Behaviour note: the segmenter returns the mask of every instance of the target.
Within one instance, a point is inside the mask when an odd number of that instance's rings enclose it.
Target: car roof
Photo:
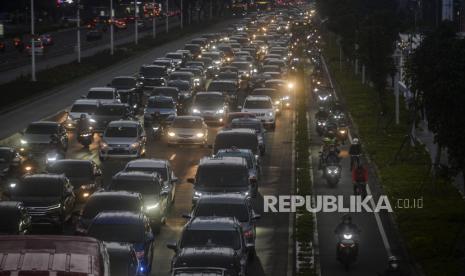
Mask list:
[[[56,164],[85,164],[92,165],[92,160],[74,159],[59,159],[61,160],[57,160],[50,166],[54,166]]]
[[[233,230],[238,229],[238,223],[236,219],[232,217],[195,217],[189,221],[186,225],[186,229],[193,230]]]
[[[144,223],[144,217],[143,213],[139,213],[123,211],[103,211],[105,212],[100,212],[93,220],[92,224],[133,224],[135,225]]]
[[[44,179],[49,181],[51,180],[62,181],[66,179],[66,177],[62,174],[34,174],[30,175],[27,175],[23,176],[23,181],[29,181],[40,180],[44,180]]]
[[[230,268],[236,258],[236,254],[234,249],[230,248],[220,247],[185,247],[180,250],[175,261],[174,266],[187,267],[191,266],[194,267],[202,267],[206,265],[215,267],[219,266],[223,268]],[[203,275],[211,275],[209,274],[200,274]],[[200,275],[199,273],[194,275]]]
[[[248,101],[246,100],[262,101],[267,101],[272,99],[268,96],[262,95],[250,95],[252,96],[247,96],[245,100]]]
[[[247,196],[243,194],[239,193],[223,193],[219,194],[206,194],[201,196],[197,204],[208,203],[216,203],[235,204],[240,204],[244,205],[245,204],[247,200]]]
[[[113,80],[118,79],[127,79],[136,80],[136,78],[132,76],[116,76],[118,77],[113,77]]]
[[[113,177],[114,180],[123,180],[121,181],[128,180],[147,181],[153,181],[157,179],[157,174],[150,173],[146,172],[136,171],[121,171],[116,174]]]
[[[254,93],[262,91],[272,92],[276,92],[276,89],[272,88],[256,88],[253,90],[253,94]]]
[[[131,245],[127,243],[111,242],[103,242],[103,243],[108,251],[111,255],[116,254],[127,255],[133,250],[134,250],[132,246]]]
[[[182,116],[177,116],[176,115],[175,120],[190,120],[194,119],[198,120],[202,120],[202,117],[198,116],[190,115],[184,115]]]
[[[111,92],[115,92],[115,88],[111,87],[93,87],[88,90],[90,91],[102,91]]]
[[[207,166],[214,165],[223,165],[242,166],[246,166],[245,159],[241,157],[231,157],[227,156],[229,157],[204,157],[200,160],[200,164],[198,165],[202,166],[209,165]]]
[[[173,102],[173,98],[168,96],[160,95],[154,95],[156,96],[151,96],[150,95],[149,100],[155,101],[172,102]]]
[[[219,131],[218,130],[217,136],[220,135],[237,134],[252,134],[256,136],[256,134],[254,130],[247,128],[237,128],[233,129],[223,129]]]
[[[83,105],[97,105],[99,104],[99,100],[95,99],[80,99],[76,100],[73,104],[74,105],[78,105],[76,104]]]
[[[245,154],[249,154],[253,155],[253,152],[249,149],[236,148],[234,147],[235,148],[223,149],[219,149],[217,153],[217,155],[221,153],[229,153],[240,152]]]
[[[143,64],[142,66],[141,64],[141,69],[142,67],[147,68],[155,68],[166,69],[166,67],[164,66],[152,64]]]
[[[131,167],[148,167],[161,168],[165,168],[168,164],[169,163],[167,160],[161,159],[136,159],[129,162],[128,162],[126,166]]]
[[[216,96],[220,96],[224,97],[223,93],[219,92],[215,92],[211,91],[213,92],[198,92],[197,91],[196,96],[201,95],[209,95]]]
[[[136,127],[141,124],[140,123],[139,121],[123,120],[120,120],[116,121],[111,121],[108,125],[108,127]]]

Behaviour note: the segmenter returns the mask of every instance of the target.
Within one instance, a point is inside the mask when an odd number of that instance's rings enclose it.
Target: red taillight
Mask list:
[[[247,238],[252,238],[253,236],[253,231],[252,230],[248,230],[244,232],[244,236]]]

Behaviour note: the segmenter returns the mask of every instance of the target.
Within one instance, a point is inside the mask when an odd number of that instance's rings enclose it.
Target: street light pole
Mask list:
[[[31,37],[31,48],[32,68],[32,73],[31,71],[32,80],[33,82],[37,81],[36,77],[36,73],[35,54],[35,41],[34,36],[35,38],[35,32],[34,5],[34,0],[31,0]]]
[[[165,10],[166,18],[166,33],[170,32],[169,31],[169,11],[168,0],[165,1],[165,6],[166,12]]]
[[[180,21],[181,25],[180,26],[182,30],[183,28],[183,23],[184,17],[183,19],[184,15],[183,4],[184,0],[181,0],[181,23]]]
[[[135,43],[137,46],[138,42],[138,9],[137,0],[134,0],[134,7],[135,11],[134,11],[135,13],[134,14],[135,18],[134,22],[135,26]]]
[[[78,0],[77,3],[77,40],[77,62],[80,63],[81,63],[81,43],[80,26],[80,0]]]
[[[113,0],[110,0],[110,23],[111,21],[110,28],[110,54],[113,55],[114,53],[114,15],[113,4]]]
[[[155,0],[153,2],[152,17],[153,21],[152,19],[153,30],[152,34],[153,38],[156,38],[156,23],[155,6],[156,4]]]

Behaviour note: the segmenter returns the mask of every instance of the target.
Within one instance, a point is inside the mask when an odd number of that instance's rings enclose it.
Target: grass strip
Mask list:
[[[410,199],[410,205],[413,199],[423,198],[423,208],[395,209],[394,217],[409,251],[413,257],[421,266],[426,275],[436,276],[441,275],[462,275],[464,251],[458,245],[463,243],[463,235],[465,223],[465,203],[459,193],[451,184],[451,180],[439,177],[434,182],[430,172],[431,164],[430,156],[422,145],[408,146],[399,151],[409,127],[407,110],[401,102],[400,124],[396,126],[391,119],[380,121],[378,115],[380,111],[377,92],[373,88],[362,84],[358,77],[354,75],[352,66],[348,63],[344,63],[342,70],[339,70],[339,51],[334,40],[328,35],[324,51],[328,65],[339,92],[346,104],[358,129],[364,149],[375,164],[383,188],[392,203],[399,199]],[[388,93],[388,105],[394,110],[394,98],[393,93]],[[388,114],[387,118],[393,118],[393,114]]]

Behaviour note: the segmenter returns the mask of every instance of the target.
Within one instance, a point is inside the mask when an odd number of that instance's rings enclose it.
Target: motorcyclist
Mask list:
[[[79,119],[77,123],[77,133],[78,135],[82,133],[87,132],[89,131],[91,126],[89,118],[87,118],[86,114],[81,114]]]
[[[353,223],[352,222],[352,218],[349,214],[345,214],[341,219],[341,223],[337,226],[335,230],[335,234],[337,235],[339,240],[341,240],[341,236],[344,234],[348,233],[352,234],[352,239],[357,245],[358,243],[358,236],[361,232],[359,228]],[[355,250],[356,250],[356,255],[358,251],[358,245]],[[339,247],[337,244],[337,249],[339,252]]]
[[[63,155],[64,155],[64,151],[63,146],[57,134],[53,134],[50,136],[49,149],[52,151],[56,151],[58,154]]]
[[[353,168],[352,173],[352,179],[354,194],[356,193],[356,185],[359,183],[363,183],[365,186],[368,182],[368,171],[366,167],[359,163],[357,166],[358,167]]]
[[[320,107],[318,111],[315,115],[316,120],[327,120],[329,116],[329,114],[325,109],[324,107]]]
[[[349,153],[351,157],[351,160],[350,165],[351,169],[354,167],[356,159],[357,158],[362,154],[362,150],[361,145],[358,138],[353,138],[352,143],[349,149]],[[358,161],[359,163],[359,160]]]
[[[379,274],[377,275],[388,276],[402,276],[407,275],[401,271],[400,260],[395,256],[390,256],[388,260],[388,267],[384,273],[383,274]]]

